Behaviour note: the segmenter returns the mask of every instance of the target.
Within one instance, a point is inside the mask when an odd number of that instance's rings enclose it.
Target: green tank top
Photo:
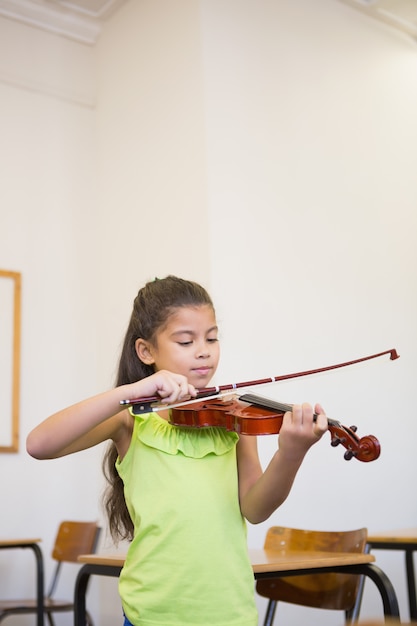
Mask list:
[[[124,484],[126,502],[134,525],[135,531],[119,581],[119,589],[125,614],[134,626],[257,626],[257,613],[254,595],[254,577],[247,550],[246,525],[239,508],[236,451],[238,435],[219,428],[182,428],[173,426],[154,412],[136,417],[130,446],[122,461],[116,460],[116,467]]]

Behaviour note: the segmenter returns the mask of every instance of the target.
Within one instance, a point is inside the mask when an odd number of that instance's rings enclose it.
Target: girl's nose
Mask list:
[[[196,345],[196,354],[197,358],[207,358],[209,355],[209,349],[206,343],[204,342]]]

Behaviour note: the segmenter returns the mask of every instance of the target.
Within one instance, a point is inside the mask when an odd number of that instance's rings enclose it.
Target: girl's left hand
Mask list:
[[[292,410],[285,413],[279,435],[279,447],[280,451],[287,459],[296,460],[302,458],[313,444],[317,442],[328,429],[328,423],[327,418],[320,404],[316,404],[314,408],[308,403],[304,403],[301,405],[293,405]],[[316,413],[316,418],[313,417]]]

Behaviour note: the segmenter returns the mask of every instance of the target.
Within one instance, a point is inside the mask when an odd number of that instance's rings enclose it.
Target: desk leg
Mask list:
[[[408,587],[409,605],[410,621],[417,621],[417,608],[416,587],[414,567],[413,556],[414,549],[406,549],[405,553],[406,565],[407,581]]]
[[[74,626],[86,626],[86,591],[90,575],[88,565],[84,565],[80,570],[77,576],[75,587],[74,602]]]
[[[87,563],[81,567],[78,573],[75,585],[74,598],[74,626],[86,626],[86,593],[89,580],[91,575],[102,575],[106,576],[119,577],[122,568],[118,566],[108,566],[92,564]]]
[[[37,626],[44,626],[44,579],[43,558],[42,553],[40,547],[36,544],[32,544],[29,546],[34,552],[36,561],[37,581]]]
[[[36,567],[36,588],[37,608],[36,612],[37,618],[36,626],[44,626],[44,571],[42,551],[37,543],[29,543],[17,541],[9,544],[0,545],[0,549],[31,549],[35,555]]]
[[[352,565],[320,567],[309,569],[307,574],[317,574],[330,572],[362,575],[371,578],[379,590],[383,605],[384,616],[386,620],[392,618],[400,620],[398,600],[393,586],[390,580],[384,572],[373,563],[366,563],[364,564],[356,564]],[[281,570],[278,572],[260,572],[255,575],[255,579],[272,578],[294,576],[305,574],[305,571],[297,570]]]
[[[358,566],[359,573],[361,573],[371,578],[376,585],[380,593],[382,599],[384,612],[384,617],[392,617],[400,619],[398,600],[395,591],[391,582],[387,576],[379,567],[372,563],[370,563],[363,566]]]

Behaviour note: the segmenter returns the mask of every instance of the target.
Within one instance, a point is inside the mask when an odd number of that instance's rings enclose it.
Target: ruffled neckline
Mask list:
[[[199,428],[174,426],[154,412],[139,415],[135,415],[130,408],[131,414],[135,421],[133,436],[138,438],[145,445],[172,455],[180,453],[190,458],[201,458],[210,454],[221,455],[225,454],[234,448],[239,438],[238,434],[218,427],[209,427]]]

